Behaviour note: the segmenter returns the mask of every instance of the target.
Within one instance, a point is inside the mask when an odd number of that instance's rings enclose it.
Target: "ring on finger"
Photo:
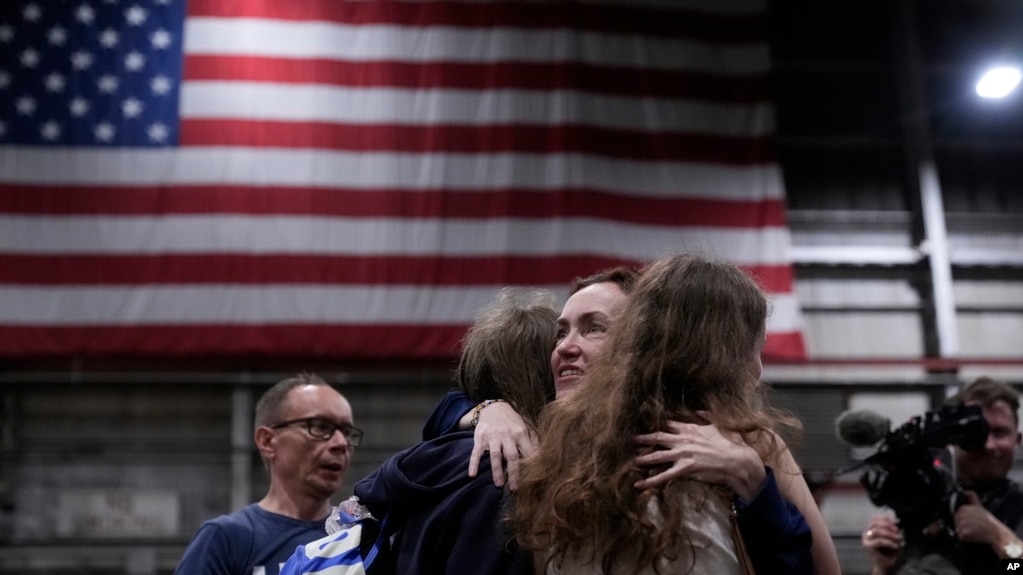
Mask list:
[[[874,537],[874,533],[872,530],[868,529],[865,533],[866,538],[870,539]]]

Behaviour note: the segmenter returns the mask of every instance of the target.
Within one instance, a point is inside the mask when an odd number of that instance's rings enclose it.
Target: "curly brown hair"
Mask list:
[[[539,448],[520,469],[520,485],[508,518],[519,544],[557,564],[568,558],[590,557],[609,574],[626,556],[639,558],[633,572],[652,566],[657,571],[660,558],[673,559],[678,550],[690,545],[682,517],[700,510],[685,507],[683,493],[707,493],[704,487],[685,481],[639,491],[633,485],[647,473],[632,461],[638,453],[632,437],[664,429],[667,421],[704,422],[695,412],[708,409],[719,427],[738,432],[766,458],[778,449],[773,431],[785,418],[764,405],[757,392],[758,379],[754,369],[757,340],[764,337],[768,303],[755,281],[735,266],[685,252],[655,260],[643,270],[625,306],[612,325],[604,349],[576,393],[550,405],[541,419]],[[663,523],[653,523],[647,509],[652,502],[663,517]]]

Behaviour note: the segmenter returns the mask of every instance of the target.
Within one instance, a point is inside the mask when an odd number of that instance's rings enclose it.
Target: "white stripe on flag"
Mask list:
[[[29,324],[51,326],[165,324],[169,325],[286,323],[295,324],[366,323],[379,324],[471,324],[474,311],[491,301],[501,286],[471,287],[435,287],[427,286],[395,287],[298,287],[289,285],[237,286],[181,286],[163,287],[146,285],[137,287],[87,286],[48,287],[32,286],[0,286],[0,299],[6,303],[0,307],[0,324]],[[771,296],[774,311],[768,319],[768,332],[798,330],[798,307],[791,293]],[[546,286],[557,294],[564,293],[564,286]]]
[[[131,186],[136,185],[196,185],[209,184],[275,186],[318,186],[338,188],[434,190],[489,189],[514,188],[563,192],[567,188],[604,190],[624,195],[666,198],[706,198],[750,201],[785,198],[778,165],[727,166],[704,163],[635,161],[568,153],[536,154],[503,153],[479,154],[352,153],[328,151],[217,147],[195,147],[176,150],[49,150],[32,147],[5,147],[0,155],[0,172],[9,183]]]
[[[466,90],[444,89],[355,88],[314,85],[294,85],[259,82],[194,81],[183,84],[181,95],[181,118],[256,119],[263,121],[308,121],[365,124],[400,124],[416,126],[447,124],[478,126],[505,124],[552,125],[571,123],[620,129],[659,132],[675,131],[749,138],[768,135],[774,132],[773,108],[769,103],[732,105],[690,101],[621,97],[560,90]]]
[[[769,70],[769,53],[766,43],[728,45],[632,35],[598,33],[563,29],[551,30],[533,30],[505,27],[471,29],[439,26],[411,27],[392,25],[351,25],[328,23],[197,17],[186,21],[184,36],[185,54],[259,56],[293,58],[318,58],[351,61],[379,61],[484,63],[507,62],[578,62],[607,66],[641,66],[648,69],[701,71],[726,76],[763,75]]]
[[[788,228],[683,228],[625,223],[591,218],[535,219],[501,218],[474,220],[217,215],[213,216],[98,216],[92,217],[0,216],[0,252],[35,254],[192,254],[215,253],[272,254],[308,254],[493,256],[598,255],[644,261],[678,250],[694,250],[742,265],[774,265],[787,263]]]

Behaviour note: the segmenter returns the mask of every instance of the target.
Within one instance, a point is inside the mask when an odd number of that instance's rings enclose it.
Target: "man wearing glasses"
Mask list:
[[[254,440],[270,476],[269,490],[261,500],[231,514],[218,517],[204,523],[190,542],[175,573],[185,575],[278,575],[280,567],[294,553],[295,547],[326,536],[324,523],[330,511],[329,499],[338,489],[351,460],[353,450],[361,441],[362,431],[354,427],[352,411],[348,401],[321,378],[312,374],[301,374],[277,383],[262,396],[256,405]]]

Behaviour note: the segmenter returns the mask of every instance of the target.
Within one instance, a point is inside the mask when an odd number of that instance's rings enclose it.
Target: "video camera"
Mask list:
[[[961,503],[962,492],[950,470],[939,460],[941,448],[954,444],[968,451],[983,449],[989,430],[979,406],[953,405],[930,411],[912,418],[900,427],[885,434],[877,451],[862,462],[846,471],[869,465],[860,478],[872,502],[878,506],[887,506],[893,509],[908,537],[922,532],[926,529],[929,535],[935,527],[949,536],[955,537],[953,515]],[[863,430],[871,427],[878,428],[876,419],[864,424],[862,415],[850,414],[846,422],[838,421],[839,434],[847,441],[849,435],[867,437]],[[871,413],[871,418],[881,418]],[[843,424],[847,433],[843,434]]]

